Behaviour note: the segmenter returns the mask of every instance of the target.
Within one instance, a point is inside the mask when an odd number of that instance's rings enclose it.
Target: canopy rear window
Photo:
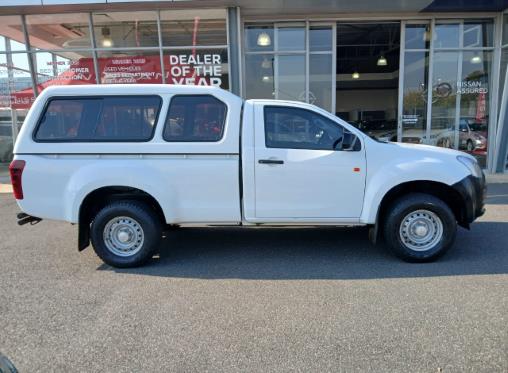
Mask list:
[[[159,96],[94,96],[92,97],[69,97],[53,98],[49,100],[42,114],[34,134],[34,140],[40,142],[97,142],[106,141],[115,142],[120,141],[131,142],[149,141],[153,136],[162,101]]]

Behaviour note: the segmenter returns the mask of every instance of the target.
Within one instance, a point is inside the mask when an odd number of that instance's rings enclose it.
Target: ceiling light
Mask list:
[[[431,39],[431,35],[430,28],[427,26],[425,29],[424,33],[423,31],[423,36],[422,38],[424,42],[429,42]]]
[[[271,62],[268,58],[265,57],[262,62],[261,67],[265,69],[270,69],[272,67],[272,63]]]
[[[114,43],[110,36],[110,31],[109,27],[103,27],[101,30],[102,35],[103,37],[102,42],[102,46],[107,48],[112,47]]]
[[[270,35],[265,32],[263,32],[259,34],[257,40],[257,45],[260,46],[264,47],[272,45],[271,44],[271,40]]]
[[[481,59],[480,55],[476,54],[470,59],[470,63],[473,64],[478,64],[482,63],[482,57]]]
[[[358,79],[360,78],[360,74],[356,71],[354,73],[353,71],[352,78],[353,79]]]
[[[377,61],[377,66],[387,66],[387,60],[382,54]]]
[[[262,82],[267,83],[268,83],[272,80],[270,76],[265,75],[265,76],[262,77]]]

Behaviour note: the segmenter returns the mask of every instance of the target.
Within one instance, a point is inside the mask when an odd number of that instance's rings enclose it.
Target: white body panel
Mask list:
[[[367,158],[367,174],[365,195],[362,215],[360,221],[367,224],[375,224],[378,208],[382,199],[389,190],[402,183],[413,181],[434,181],[448,185],[452,185],[469,175],[469,171],[455,158],[459,155],[465,156],[466,154],[454,150],[424,145],[420,145],[396,143],[380,143],[368,138],[365,142]]]
[[[276,105],[304,108],[325,116],[343,126],[358,137],[362,145],[360,151],[335,151],[265,148],[263,106],[275,104],[269,100],[243,100],[226,91],[211,87],[153,85],[59,86],[45,89],[32,106],[14,148],[15,158],[27,161],[22,177],[24,198],[17,203],[25,213],[42,218],[78,223],[80,206],[87,195],[100,187],[125,186],[139,189],[151,195],[161,205],[167,224],[278,224],[295,225],[310,224],[353,225],[374,223],[382,198],[392,188],[407,181],[428,180],[451,185],[469,175],[469,171],[455,159],[461,152],[417,145],[385,144],[374,141],[347,123],[320,109],[308,104],[276,101]],[[159,95],[162,99],[162,106],[153,138],[149,142],[55,143],[34,142],[32,134],[46,102],[50,97],[98,95],[131,95]],[[210,94],[225,103],[228,109],[223,139],[217,142],[166,142],[161,138],[171,96],[186,94]],[[284,165],[258,164],[259,160],[274,157],[284,160]]]
[[[362,209],[366,170],[365,150],[363,145],[361,151],[344,151],[266,148],[264,125],[255,125],[255,204],[256,210],[255,217],[257,221],[268,218],[281,220],[294,219],[304,220],[313,219],[345,219],[351,222],[359,219]],[[263,105],[274,105],[273,101],[258,101],[255,106],[255,124],[263,123]],[[259,164],[261,159],[276,159],[285,162],[279,165]],[[309,105],[298,103],[284,103],[284,106],[317,110]],[[327,112],[322,111],[321,115],[330,116]]]
[[[17,202],[24,212],[42,218],[78,222],[80,204],[88,194],[101,187],[114,186],[134,187],[152,195],[162,207],[167,223],[238,223],[241,219],[238,181],[239,143],[239,122],[242,100],[228,92],[211,87],[146,85],[56,87],[44,90],[33,105],[22,128],[15,149],[16,159],[25,159],[26,165],[23,175],[23,187],[25,198]],[[118,142],[86,143],[40,143],[32,140],[32,133],[48,98],[56,96],[80,96],[99,95],[159,95],[163,101],[154,136],[151,141],[134,143]],[[161,137],[170,98],[175,94],[211,94],[226,104],[228,108],[223,138],[220,142],[196,143],[167,143]]]

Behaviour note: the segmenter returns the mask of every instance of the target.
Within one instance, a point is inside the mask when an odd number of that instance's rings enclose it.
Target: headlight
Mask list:
[[[471,173],[474,177],[476,177],[480,178],[482,175],[482,171],[478,163],[475,159],[469,157],[463,156],[457,156],[457,160],[463,164]]]

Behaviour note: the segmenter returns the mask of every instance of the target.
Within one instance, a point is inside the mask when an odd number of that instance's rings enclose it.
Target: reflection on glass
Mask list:
[[[502,49],[501,59],[500,80],[499,101],[500,102],[501,102],[503,91],[504,93],[504,88],[507,77],[508,67],[508,47],[506,47]],[[499,106],[499,110],[503,110],[502,106],[500,104]]]
[[[305,55],[282,55],[278,57],[278,81],[277,98],[281,99],[301,101],[305,101]]]
[[[28,68],[28,56],[24,53],[19,53],[10,55],[0,54],[0,162],[9,162],[12,158],[13,144],[25,117],[27,112],[34,100],[34,96],[32,88],[30,74]]]
[[[407,24],[405,28],[405,49],[428,49],[430,44],[431,37],[430,32],[430,28],[428,24]]]
[[[332,28],[328,26],[311,26],[309,30],[309,48],[311,52],[316,51],[332,51],[333,45],[333,37]]]
[[[271,54],[257,54],[253,55],[245,55],[245,70],[246,98],[252,99],[261,98],[270,99],[275,98],[274,75],[274,56]]]
[[[475,52],[469,51],[463,51],[462,78],[458,85],[461,96],[460,107],[460,120],[459,149],[466,151],[476,156],[482,167],[486,167],[486,162],[490,101],[489,82],[492,57],[492,52],[488,51]],[[479,56],[482,62],[478,62],[477,56]]]
[[[0,52],[11,51],[25,51],[26,49],[24,42],[24,36],[22,31],[21,16],[0,16],[0,24],[3,26],[0,30]]]
[[[91,48],[90,31],[88,21],[88,15],[84,13],[68,13],[64,14],[52,14],[30,15],[25,16],[31,49],[70,49]]]
[[[332,81],[333,77],[332,64],[332,56],[328,54],[310,54],[309,59],[309,103],[316,105],[326,110],[331,111],[332,109]]]
[[[254,25],[256,26],[245,26],[245,47],[247,51],[274,51],[274,31],[273,26]]]
[[[457,97],[457,75],[459,52],[436,52],[434,55],[433,80],[432,101],[431,133],[429,144],[449,148],[456,148],[456,125],[458,124],[456,111]]]
[[[277,51],[301,51],[305,50],[305,27],[279,27],[277,31],[278,31],[278,42]]]
[[[402,135],[402,142],[419,143],[427,143],[426,136],[427,102],[427,81],[429,61],[429,57],[428,52],[406,52],[404,60],[404,75],[403,98]]]
[[[161,11],[160,15],[161,19],[161,25],[162,45],[167,46],[222,45],[227,45],[226,24],[226,13],[224,9],[208,9],[206,12],[193,10],[175,10]]]
[[[93,14],[94,31],[97,48],[140,47],[156,47],[159,45],[158,40],[158,32],[155,12],[146,11],[144,12],[120,12],[98,13]]]
[[[508,43],[508,14],[505,14],[503,17],[503,34],[502,41],[503,45],[507,45]]]
[[[464,20],[463,42],[463,46],[468,48],[477,47],[489,47],[493,46],[493,20]]]
[[[40,52],[34,54],[34,66],[36,73],[36,78],[39,91],[41,91],[48,86],[55,85],[67,85],[96,84],[96,77],[94,69],[93,58],[91,52],[67,52],[63,51],[58,53],[54,52]]]
[[[435,27],[435,31],[434,48],[459,48],[459,23],[436,23]]]

